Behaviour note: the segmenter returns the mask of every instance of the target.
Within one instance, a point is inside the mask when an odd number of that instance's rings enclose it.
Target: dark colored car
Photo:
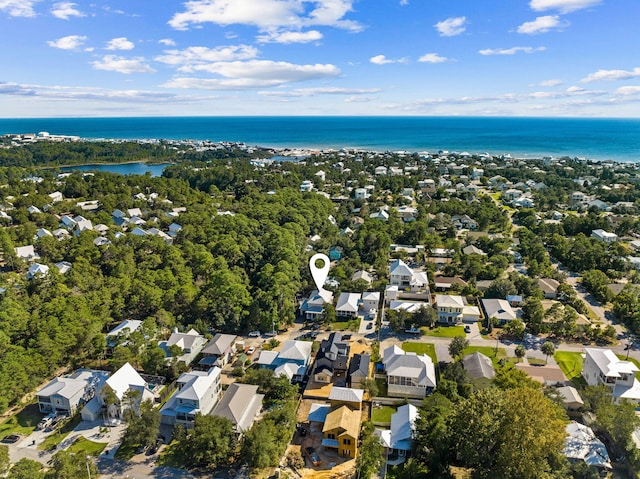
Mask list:
[[[373,327],[373,323],[371,322],[367,324],[366,329],[372,329]]]
[[[17,442],[21,439],[21,435],[11,434],[13,435],[8,435],[3,438],[0,442],[7,444],[13,444]]]
[[[464,328],[465,333],[471,333],[471,329],[469,325],[465,325]]]

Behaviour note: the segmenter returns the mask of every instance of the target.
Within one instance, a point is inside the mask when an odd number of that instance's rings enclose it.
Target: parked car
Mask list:
[[[249,347],[246,354],[248,355],[252,355],[255,351],[255,347],[251,346],[253,347]]]
[[[471,327],[469,325],[465,325],[464,328],[465,333],[471,333]]]
[[[260,331],[252,331],[247,335],[250,337],[260,337],[261,335]]]
[[[3,438],[0,442],[7,444],[13,444],[17,442],[21,439],[21,436],[16,434],[11,434],[13,435],[8,435]]]
[[[373,327],[373,323],[371,322],[369,322],[366,327],[366,329],[372,329]]]
[[[44,429],[48,428],[51,423],[55,417],[55,413],[51,413],[46,416],[38,423],[37,428],[41,430]]]
[[[306,455],[308,456],[313,466],[318,466],[321,464],[321,460],[319,456],[313,447],[306,447],[305,450]]]

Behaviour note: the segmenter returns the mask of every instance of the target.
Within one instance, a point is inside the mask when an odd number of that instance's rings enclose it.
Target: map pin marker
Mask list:
[[[311,273],[314,281],[317,287],[318,291],[324,290],[323,286],[327,278],[330,267],[330,261],[327,255],[319,253],[312,256],[309,263]],[[317,267],[316,263],[319,259],[324,263],[322,267]]]

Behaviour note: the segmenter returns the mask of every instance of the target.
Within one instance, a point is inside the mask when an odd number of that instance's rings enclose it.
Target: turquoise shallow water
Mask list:
[[[476,153],[509,154],[520,157],[561,156],[566,155],[584,157],[595,160],[640,161],[640,119],[517,118],[475,117],[168,117],[126,118],[0,119],[0,133],[34,133],[46,131],[52,134],[75,135],[85,138],[134,139],[154,138],[175,139],[205,139],[215,141],[237,141],[260,146],[329,148],[361,148],[379,151],[396,150],[436,152],[442,150]]]

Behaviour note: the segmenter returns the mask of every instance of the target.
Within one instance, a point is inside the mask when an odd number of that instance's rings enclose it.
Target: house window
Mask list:
[[[343,439],[343,445],[351,445],[351,439]]]
[[[327,438],[330,439],[335,439],[335,434],[331,433],[327,435]]]

